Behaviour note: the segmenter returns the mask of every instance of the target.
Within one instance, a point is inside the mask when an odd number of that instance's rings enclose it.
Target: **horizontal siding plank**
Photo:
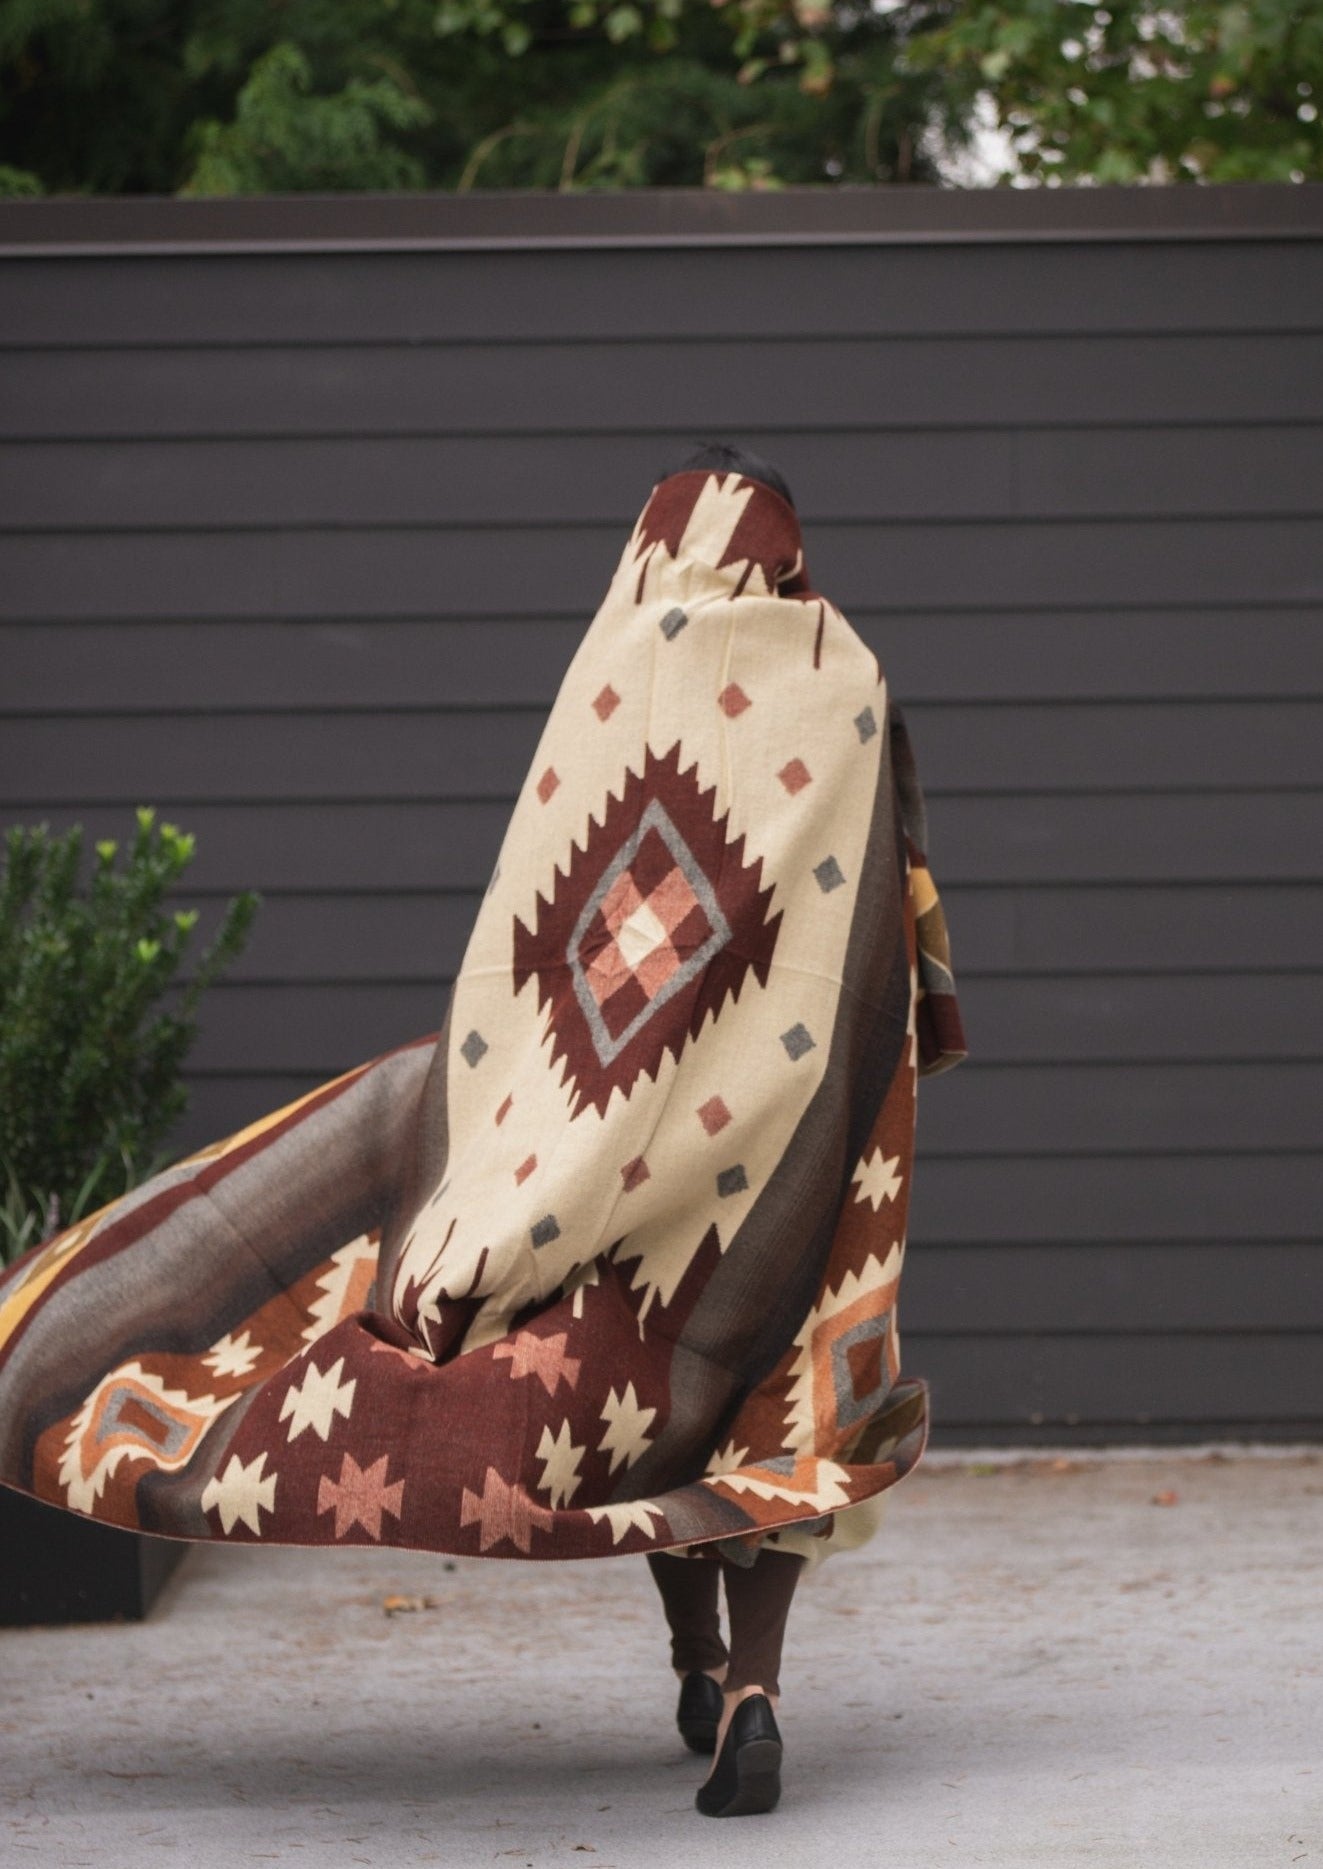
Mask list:
[[[196,800],[337,799],[479,797],[513,800],[524,781],[545,721],[543,711],[435,710],[400,713],[163,713],[10,719],[0,737],[0,798],[92,802],[133,800],[167,783],[178,797]],[[988,706],[918,704],[906,712],[931,793],[1054,792],[1071,789],[1130,792],[1145,787],[1202,791],[1323,786],[1323,702],[1224,702],[1207,703]],[[606,668],[620,693],[628,695],[630,665]],[[756,669],[742,678],[757,706]],[[585,706],[585,728],[602,730]],[[842,712],[842,731],[854,733],[849,715]]]
[[[600,602],[625,546],[618,529],[587,526],[446,532],[436,528],[47,534],[5,538],[1,546],[0,619],[203,616],[535,615],[578,608],[585,624]],[[848,616],[857,605],[877,606],[881,592],[895,608],[1068,604],[1086,594],[1089,605],[1258,604],[1318,601],[1323,518],[1292,519],[923,524],[818,527],[807,545],[816,574]]]
[[[916,1244],[907,1252],[899,1317],[907,1348],[915,1333],[965,1334],[1082,1332],[1097,1335],[1168,1331],[1178,1336],[1198,1331],[1323,1331],[1323,1242],[1199,1242],[1183,1244],[1108,1241],[1058,1246]]]
[[[945,883],[940,890],[958,958],[963,954],[984,970],[1079,972],[1153,966],[1157,956],[1177,956],[1187,969],[1315,968],[1323,951],[1323,885],[1316,883],[1269,885],[1229,880],[1214,887],[1196,884],[1168,887],[1158,880],[1142,886],[977,888]]]
[[[934,461],[979,445],[977,436],[945,436],[939,431],[985,425],[1015,430],[1051,425],[1029,442],[1023,465],[1045,497],[1053,497],[1042,454],[1078,424],[1198,425],[1197,433],[1156,443],[1179,454],[1208,423],[1308,423],[1323,415],[1319,333],[1201,335],[1193,328],[1164,335],[874,338],[848,343],[821,335],[790,343],[755,338],[574,345],[544,343],[336,347],[317,340],[286,348],[167,348],[0,351],[0,436],[53,440],[116,437],[276,436],[295,449],[301,436],[390,436],[466,436],[453,445],[469,463],[473,488],[454,487],[482,518],[519,500],[577,497],[617,514],[624,484],[648,483],[668,462],[688,430],[738,429],[784,468],[807,514],[870,516],[879,509],[861,467],[897,441]],[[1238,430],[1253,449],[1258,428]],[[510,484],[494,479],[503,461]]]
[[[1082,1065],[1058,1062],[1041,1065],[981,1064],[972,1059],[962,1068],[919,1090],[919,1133],[926,1154],[1005,1152],[1070,1153],[1130,1152],[1144,1154],[1220,1149],[1269,1151],[1318,1148],[1323,1142],[1323,1063],[1275,1058],[1268,1062]]]
[[[305,440],[267,434],[258,438],[0,443],[0,522],[6,531],[148,528],[417,525],[595,523],[629,529],[648,490],[675,453],[654,436],[574,440],[322,436]],[[1249,427],[1137,427],[977,430],[892,429],[881,434],[759,436],[759,446],[788,477],[805,524],[1020,518],[1110,518],[1161,513],[1166,517],[1292,513],[1323,507],[1323,426],[1258,424]],[[1323,343],[1320,339],[1315,375],[1323,385]]]
[[[187,1107],[172,1129],[165,1147],[180,1156],[233,1135],[251,1122],[284,1108],[326,1080],[317,1072],[267,1073],[242,1072],[206,1074],[197,1072],[190,1063],[180,1075],[189,1100]]]
[[[6,721],[0,741],[0,796],[17,803],[28,797],[65,801],[134,800],[169,786],[175,796],[192,800],[345,799],[385,797],[513,799],[522,784],[544,723],[543,713],[439,711],[413,714],[147,715],[84,717],[67,723],[33,718]]]
[[[310,332],[331,342],[526,339],[533,321],[542,337],[611,343],[621,336],[752,338],[814,331],[821,335],[1005,333],[1299,330],[1315,327],[1323,292],[1323,241],[1144,242],[1138,262],[1125,242],[816,248],[806,257],[778,249],[583,252],[306,254],[27,258],[0,262],[0,343],[55,347],[68,344],[305,343]]]
[[[1307,1239],[1316,1235],[1323,1206],[1323,1158],[1319,1154],[1271,1155],[1217,1153],[1145,1157],[1001,1157],[920,1159],[915,1173],[909,1232],[914,1241],[1068,1242],[1089,1239],[1205,1240],[1210,1238]]]
[[[412,894],[373,891],[364,894],[323,892],[295,895],[265,894],[244,952],[226,974],[229,980],[293,985],[319,982],[432,980],[454,976],[481,902],[481,891],[430,891]],[[196,951],[212,939],[220,919],[221,900],[200,898],[184,884],[173,893],[180,902],[190,902],[202,911],[192,940]]]
[[[1289,885],[1273,889],[1255,885],[1175,888],[1154,884],[1140,888],[986,889],[943,886],[942,895],[961,979],[984,973],[1090,973],[1169,968],[1174,954],[1189,971],[1314,970],[1323,951],[1323,886]],[[355,979],[404,980],[454,972],[482,898],[477,891],[267,893],[252,937],[228,976],[272,983]],[[219,918],[220,900],[193,889],[187,878],[172,899],[204,907],[194,944],[209,940]]]
[[[1083,1462],[1092,1458],[1097,1450],[1115,1447],[1216,1449],[1226,1446],[1258,1450],[1272,1445],[1289,1454],[1301,1443],[1320,1439],[1317,1421],[1285,1418],[1240,1420],[1220,1418],[1210,1415],[1198,1420],[1159,1423],[1102,1419],[1041,1424],[1001,1423],[984,1427],[976,1422],[952,1423],[942,1420],[932,1426],[930,1447],[965,1456],[976,1463],[979,1449],[994,1447],[1014,1452],[1017,1460],[1034,1461],[1064,1447]]]
[[[550,705],[588,620],[550,617],[527,620],[216,620],[172,618],[159,621],[0,623],[3,711],[90,713],[123,709],[272,708]],[[926,702],[1178,700],[1323,697],[1319,606],[1279,610],[1055,611],[1034,615],[851,612],[850,623],[882,660],[891,691],[909,710]]]
[[[1246,1332],[1234,1335],[1097,1337],[1012,1335],[981,1339],[902,1333],[903,1371],[929,1380],[934,1421],[954,1427],[1104,1421],[1117,1424],[1301,1422],[1323,1424],[1323,1386],[1317,1375],[1323,1364],[1323,1333]]]
[[[970,1045],[987,1063],[1089,1060],[1156,1060],[1317,1058],[1323,1050],[1323,974],[1185,975],[1044,976],[1035,979],[974,977],[960,984],[960,1001]]]
[[[1024,882],[1247,881],[1316,880],[1323,821],[1323,795],[1297,792],[1251,796],[1231,794],[1196,796],[1135,793],[1123,807],[1109,797],[935,798],[930,814],[930,850],[937,882]]]
[[[929,847],[939,890],[963,884],[1014,884],[1259,883],[1316,882],[1323,829],[1323,793],[1164,795],[979,798],[942,798],[930,790]],[[195,889],[386,890],[485,889],[510,815],[505,802],[185,805],[163,790],[144,800],[196,835],[198,850],[188,879]],[[0,815],[30,823],[47,822],[55,832],[80,821],[89,840],[130,835],[134,824],[128,808],[31,800],[19,809],[0,799]]]
[[[975,976],[960,980],[961,1005],[971,1050],[983,1064],[1137,1063],[1231,1060],[1318,1059],[1323,1051],[1323,978],[1320,974],[1047,976],[1032,980]],[[430,980],[261,985],[229,982],[217,984],[202,1015],[196,1063],[210,1070],[262,1068],[333,1073],[441,1023],[448,984],[439,972]]]

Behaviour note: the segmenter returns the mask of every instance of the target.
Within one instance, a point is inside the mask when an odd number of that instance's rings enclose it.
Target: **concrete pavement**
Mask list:
[[[469,1869],[679,1869],[707,1861],[727,1869],[853,1869],[853,1865],[1239,1869],[1323,1863],[1323,1450],[1214,1457],[1175,1454],[926,1462],[892,1494],[884,1529],[866,1550],[830,1561],[800,1589],[783,1676],[784,1799],[771,1816],[714,1822],[694,1813],[691,1795],[706,1765],[683,1750],[672,1725],[674,1691],[647,1569],[638,1558],[572,1565],[451,1561],[407,1552],[193,1547],[144,1625],[0,1632],[0,1863],[7,1869],[230,1869],[249,1864]],[[387,1616],[383,1597],[434,1596],[436,1606]]]

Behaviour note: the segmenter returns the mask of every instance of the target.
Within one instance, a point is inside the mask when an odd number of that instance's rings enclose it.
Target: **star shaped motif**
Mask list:
[[[655,1530],[654,1520],[665,1522],[661,1508],[646,1499],[602,1506],[587,1508],[589,1517],[595,1522],[606,1520],[611,1529],[613,1545],[618,1544],[630,1529],[636,1529],[651,1537]]]
[[[705,1470],[705,1477],[716,1477],[736,1471],[742,1467],[748,1458],[749,1449],[737,1447],[733,1439],[722,1449],[714,1453]]]
[[[548,1395],[554,1395],[562,1378],[573,1390],[577,1384],[582,1359],[564,1356],[567,1334],[563,1332],[544,1337],[529,1331],[521,1331],[512,1339],[501,1340],[494,1348],[494,1359],[511,1361],[510,1377],[519,1378],[535,1375],[540,1379]]]
[[[553,1513],[539,1505],[519,1483],[508,1485],[494,1467],[488,1466],[481,1497],[465,1487],[461,1500],[460,1523],[465,1526],[476,1522],[479,1527],[479,1550],[484,1553],[493,1545],[507,1539],[520,1551],[526,1554],[530,1551],[532,1529],[549,1529],[554,1519]]]
[[[879,1209],[884,1199],[893,1200],[903,1184],[903,1178],[897,1171],[900,1155],[884,1158],[881,1149],[876,1149],[872,1156],[861,1160],[851,1178],[857,1189],[855,1199],[860,1202],[866,1199],[870,1201],[875,1211]]]
[[[390,1455],[383,1454],[366,1470],[360,1468],[353,1455],[345,1450],[338,1482],[325,1473],[320,1476],[317,1503],[318,1515],[335,1508],[335,1538],[343,1538],[356,1523],[361,1524],[370,1538],[380,1542],[383,1511],[399,1521],[405,1481],[399,1480],[387,1485],[385,1479]]]
[[[343,1355],[323,1373],[312,1361],[307,1365],[302,1386],[291,1384],[283,1399],[278,1419],[289,1419],[288,1438],[291,1442],[310,1425],[324,1442],[328,1437],[335,1413],[348,1418],[351,1411],[357,1379],[341,1384],[339,1380],[344,1367]]]
[[[562,1422],[554,1438],[549,1427],[544,1427],[536,1452],[537,1458],[544,1463],[539,1489],[549,1494],[553,1508],[568,1503],[582,1481],[578,1466],[587,1448],[573,1444],[568,1418]]]
[[[607,1428],[598,1449],[609,1454],[609,1473],[613,1474],[619,1465],[631,1466],[643,1453],[650,1437],[648,1431],[657,1413],[656,1407],[643,1408],[639,1404],[634,1385],[631,1381],[619,1397],[612,1387],[600,1415]]]
[[[228,1535],[240,1520],[256,1534],[261,1535],[260,1510],[273,1511],[277,1474],[263,1475],[262,1470],[268,1454],[263,1450],[250,1463],[244,1464],[237,1455],[232,1455],[223,1474],[208,1481],[199,1498],[203,1511],[218,1510],[223,1532]]]
[[[237,1338],[226,1332],[201,1361],[219,1377],[243,1377],[251,1373],[263,1353],[262,1346],[252,1342],[250,1329],[245,1329]]]

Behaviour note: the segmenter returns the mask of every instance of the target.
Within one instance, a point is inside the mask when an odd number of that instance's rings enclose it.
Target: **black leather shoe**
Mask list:
[[[677,1726],[688,1747],[695,1752],[710,1755],[715,1751],[716,1734],[723,1709],[722,1689],[717,1681],[703,1671],[691,1671],[684,1676],[681,1684],[676,1717]]]
[[[758,1693],[737,1704],[711,1776],[696,1792],[695,1805],[700,1814],[721,1817],[772,1811],[780,1796],[780,1766],[784,1749],[771,1705],[765,1694]]]

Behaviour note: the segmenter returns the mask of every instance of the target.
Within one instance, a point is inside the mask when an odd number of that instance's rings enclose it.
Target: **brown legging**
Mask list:
[[[757,1684],[770,1695],[779,1693],[779,1670],[784,1633],[792,1598],[804,1561],[799,1555],[763,1547],[751,1567],[739,1566],[724,1556],[688,1558],[665,1552],[648,1553],[648,1564],[661,1596],[671,1636],[672,1665],[682,1672],[714,1669],[729,1663],[723,1686],[727,1691]],[[721,1638],[718,1608],[719,1583],[724,1579],[730,1630],[729,1650]]]

